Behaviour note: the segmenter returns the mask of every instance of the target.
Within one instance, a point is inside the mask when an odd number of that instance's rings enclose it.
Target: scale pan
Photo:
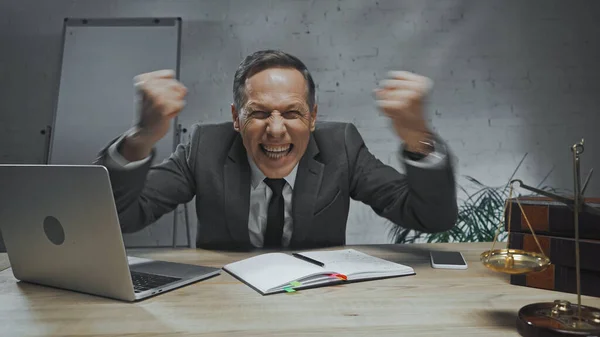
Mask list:
[[[537,272],[542,271],[548,267],[551,263],[548,257],[538,253],[516,249],[496,249],[483,252],[480,257],[481,262],[488,268],[495,271],[510,274],[522,274],[532,272]]]
[[[551,337],[564,336],[596,336],[600,335],[600,310],[593,307],[581,306],[581,320],[578,315],[578,306],[567,301],[561,300],[557,300],[552,303],[548,302],[536,303],[528,305],[520,309],[518,313],[517,325],[517,329],[521,336],[530,337],[543,337],[547,336]]]

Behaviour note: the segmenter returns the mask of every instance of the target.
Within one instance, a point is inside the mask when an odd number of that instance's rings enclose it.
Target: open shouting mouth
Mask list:
[[[293,144],[272,145],[260,144],[260,147],[263,152],[268,158],[273,159],[279,159],[286,156],[291,152],[293,148]]]

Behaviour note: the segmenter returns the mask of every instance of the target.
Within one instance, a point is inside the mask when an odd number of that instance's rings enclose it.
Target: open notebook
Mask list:
[[[321,262],[325,266],[320,266],[289,254],[281,253],[267,253],[225,265],[223,269],[264,295],[281,292],[290,292],[299,289],[363,280],[410,275],[415,275],[413,268],[371,256],[353,249],[346,249],[342,250],[305,252],[296,254]]]

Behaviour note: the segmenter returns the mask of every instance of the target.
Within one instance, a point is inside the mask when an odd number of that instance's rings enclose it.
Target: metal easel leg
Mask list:
[[[174,210],[173,231],[172,229],[172,247],[175,248],[176,248],[177,244],[177,235],[178,217],[178,210],[179,206],[177,206]]]
[[[186,232],[188,247],[191,248],[192,248],[192,243],[190,231],[189,221],[188,206],[186,202],[184,205],[184,214],[185,218]]]
[[[186,231],[187,243],[188,247],[192,247],[191,237],[190,232],[188,210],[187,203],[183,203],[184,211],[184,218]],[[173,231],[172,247],[175,248],[177,247],[177,235],[178,217],[178,213],[179,205],[175,208],[174,212]],[[177,124],[175,134],[175,142],[173,151],[176,151],[177,146],[181,143],[181,136],[182,132],[186,132],[187,130],[183,128],[181,124]]]

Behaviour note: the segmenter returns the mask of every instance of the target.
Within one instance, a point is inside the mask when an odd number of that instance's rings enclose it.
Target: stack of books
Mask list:
[[[511,275],[510,284],[576,294],[576,255],[574,213],[570,208],[563,204],[544,197],[520,197],[519,201],[523,209],[525,216],[514,198],[508,200],[507,211],[505,215],[505,230],[511,229],[507,246],[512,249],[518,249],[540,253],[540,249],[534,238],[525,219],[526,217],[534,231],[542,250],[552,263],[546,270],[522,275]],[[579,235],[581,291],[581,295],[600,297],[600,231],[600,216],[585,212],[579,212]],[[585,203],[593,207],[600,207],[600,198],[586,198]]]

